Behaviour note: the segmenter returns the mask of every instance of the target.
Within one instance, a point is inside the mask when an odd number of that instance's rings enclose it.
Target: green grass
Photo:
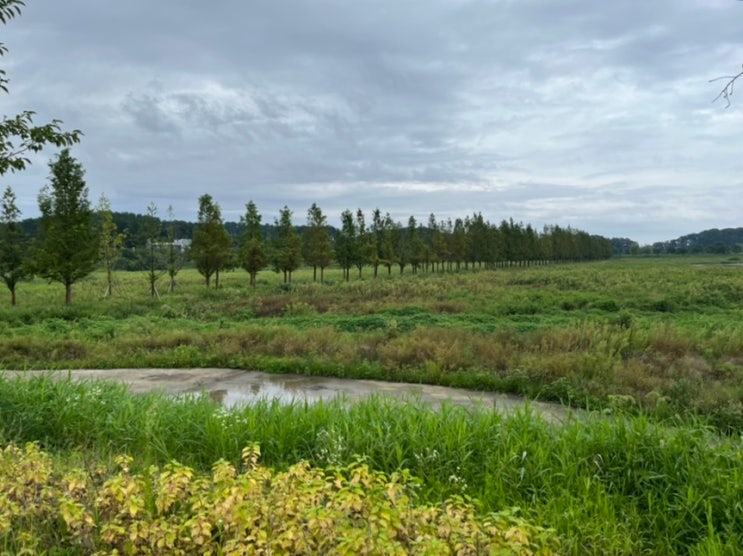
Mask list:
[[[484,408],[467,409],[446,405],[437,411],[414,401],[404,404],[380,397],[349,405],[341,401],[285,404],[266,401],[228,412],[205,397],[170,398],[163,395],[132,395],[116,384],[34,378],[29,380],[0,378],[0,443],[39,441],[43,449],[62,454],[74,454],[90,469],[120,453],[130,453],[142,467],[174,460],[205,471],[219,457],[238,464],[242,447],[258,441],[265,464],[282,470],[304,458],[316,466],[348,465],[359,454],[375,469],[390,472],[406,468],[422,480],[419,497],[433,503],[455,494],[475,498],[481,511],[513,510],[530,522],[557,530],[566,554],[736,554],[743,550],[743,460],[740,438],[723,437],[693,418],[674,418],[663,421],[618,412],[609,418],[600,413],[576,417],[561,425],[550,424],[528,410],[507,417]]]
[[[485,511],[513,508],[532,523],[556,528],[568,554],[737,554],[743,550],[743,458],[740,439],[743,417],[743,269],[722,258],[622,259],[590,264],[500,269],[494,272],[404,275],[342,282],[339,270],[325,273],[331,283],[313,284],[309,270],[298,272],[289,288],[274,273],[261,272],[257,290],[250,290],[245,272],[226,273],[220,290],[206,290],[195,271],[182,271],[177,292],[151,300],[143,274],[120,272],[113,298],[103,299],[103,276],[95,275],[74,287],[73,306],[65,307],[63,288],[38,281],[20,284],[18,308],[0,307],[0,369],[151,367],[222,367],[420,382],[513,392],[595,409],[590,415],[555,427],[527,411],[507,417],[486,410],[445,406],[438,412],[417,403],[402,406],[381,397],[359,403],[325,402],[314,405],[264,402],[227,412],[203,397],[173,399],[159,395],[133,396],[115,384],[0,379],[0,442],[40,441],[43,447],[92,467],[122,452],[132,453],[143,466],[175,459],[203,470],[222,457],[237,463],[243,446],[259,441],[266,464],[283,469],[303,458],[319,466],[347,464],[360,454],[376,469],[391,472],[406,467],[423,480],[419,496],[432,502],[457,493],[475,498]]]
[[[732,432],[743,430],[743,269],[720,258],[686,258],[620,259],[588,264],[539,266],[453,274],[392,275],[373,279],[368,268],[363,279],[342,282],[339,269],[327,271],[328,284],[312,283],[310,270],[298,271],[291,286],[282,285],[279,274],[261,272],[255,292],[249,287],[247,274],[239,271],[223,274],[221,290],[205,290],[200,276],[193,270],[182,271],[176,292],[151,299],[143,273],[119,273],[113,298],[101,298],[106,286],[100,274],[75,285],[73,306],[64,306],[62,287],[38,281],[20,285],[18,308],[0,307],[0,369],[215,366],[258,369],[269,371],[435,383],[509,392],[586,407],[608,407],[613,396],[631,397],[634,406],[661,415],[692,412],[704,415],[720,428]]]

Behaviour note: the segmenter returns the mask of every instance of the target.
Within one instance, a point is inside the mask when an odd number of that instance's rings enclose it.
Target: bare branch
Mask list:
[[[730,98],[733,95],[735,82],[743,76],[743,70],[737,74],[730,76],[722,76],[711,80],[708,82],[713,82],[725,79],[727,82],[723,88],[713,101],[714,102],[721,98],[724,98],[726,102],[726,108],[731,105]]]

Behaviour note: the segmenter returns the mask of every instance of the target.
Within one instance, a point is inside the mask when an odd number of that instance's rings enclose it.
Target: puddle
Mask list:
[[[549,420],[563,421],[571,414],[570,410],[556,404],[525,400],[519,397],[502,394],[439,386],[353,379],[343,379],[294,375],[273,375],[259,372],[247,371],[236,377],[218,382],[206,392],[211,398],[227,407],[235,407],[263,400],[277,400],[288,403],[314,403],[321,400],[330,400],[337,397],[353,402],[374,395],[390,396],[400,400],[410,400],[438,407],[444,403],[460,406],[491,408],[505,412],[528,406]]]
[[[249,371],[234,369],[212,369],[135,369],[32,371],[0,371],[4,376],[50,374],[63,378],[70,377],[77,380],[112,380],[126,383],[132,392],[141,393],[152,391],[163,391],[171,394],[204,393],[226,407],[234,407],[262,400],[277,399],[282,402],[314,403],[321,400],[329,400],[339,396],[351,402],[373,395],[391,396],[402,400],[410,399],[437,407],[444,403],[468,407],[481,406],[506,412],[527,406],[549,420],[563,421],[575,412],[556,404],[525,400],[517,396],[438,386],[366,380],[296,375],[276,375],[258,371]]]
[[[272,400],[277,399],[281,402],[289,403],[298,402],[305,402],[312,403],[333,398],[343,394],[320,385],[311,385],[304,386],[278,380],[267,380],[261,383],[254,383],[244,386],[229,385],[219,389],[211,390],[207,392],[211,399],[227,407],[231,407],[253,403],[263,400]]]

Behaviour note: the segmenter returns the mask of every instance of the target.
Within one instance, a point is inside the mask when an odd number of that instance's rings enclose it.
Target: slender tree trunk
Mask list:
[[[66,305],[70,305],[72,301],[72,283],[70,282],[65,282],[65,301]]]
[[[13,288],[10,288],[11,294],[11,306],[15,307],[16,305],[16,292],[15,287],[11,287]]]
[[[215,289],[219,289],[219,282],[220,274],[219,269],[217,269],[215,275]]]
[[[111,266],[107,265],[107,289],[105,297],[107,297],[112,296],[113,288],[112,270]]]

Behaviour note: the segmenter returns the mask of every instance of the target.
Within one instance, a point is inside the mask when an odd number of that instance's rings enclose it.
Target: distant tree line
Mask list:
[[[734,228],[718,229],[714,228],[700,232],[686,235],[670,241],[653,243],[650,250],[654,254],[690,254],[699,253],[722,254],[737,254],[743,252],[743,228]]]
[[[314,280],[323,281],[326,268],[334,264],[342,270],[345,281],[369,271],[375,279],[381,273],[448,272],[471,269],[493,269],[499,267],[596,260],[612,257],[613,241],[568,227],[548,226],[540,231],[512,220],[490,223],[478,212],[463,218],[438,220],[433,213],[423,225],[412,216],[403,224],[377,208],[367,215],[360,209],[342,211],[339,228],[332,227],[322,209],[313,203],[307,212],[305,225],[295,225],[293,212],[285,206],[271,224],[266,224],[253,200],[246,204],[246,212],[239,223],[224,223],[219,205],[208,193],[198,198],[198,219],[192,223],[174,219],[169,207],[167,219],[160,218],[157,207],[150,203],[145,214],[112,211],[108,199],[102,196],[96,207],[91,207],[82,167],[65,149],[49,163],[50,179],[39,195],[40,218],[21,220],[12,188],[6,188],[0,207],[0,275],[11,293],[11,303],[16,303],[16,284],[35,275],[64,284],[66,303],[72,302],[72,285],[100,266],[106,273],[105,297],[113,295],[115,288],[114,270],[144,271],[152,297],[159,297],[158,284],[162,277],[168,275],[168,292],[176,288],[178,272],[187,264],[193,265],[204,278],[206,286],[219,287],[221,272],[238,268],[247,271],[251,285],[255,286],[258,272],[268,268],[283,274],[284,282],[291,283],[293,272],[303,265],[312,267]]]
[[[639,253],[640,248],[639,244],[635,241],[628,238],[611,238],[611,242],[614,255],[635,255]]]

